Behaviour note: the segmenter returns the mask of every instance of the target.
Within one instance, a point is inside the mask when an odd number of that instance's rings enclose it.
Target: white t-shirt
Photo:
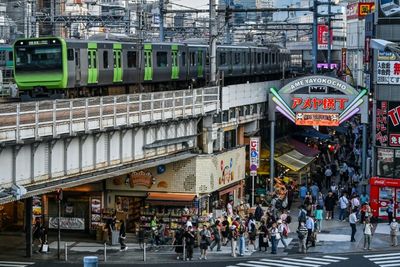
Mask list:
[[[346,209],[348,205],[349,201],[348,200],[345,196],[343,196],[339,198],[339,202],[341,210],[342,209]]]
[[[367,223],[366,225],[365,223],[364,234],[371,235],[372,233],[372,225],[369,223]]]
[[[231,204],[229,202],[227,205],[227,210],[229,215],[233,215],[233,208]]]
[[[359,207],[360,205],[360,200],[359,202],[358,198],[354,198],[351,200],[352,208]]]

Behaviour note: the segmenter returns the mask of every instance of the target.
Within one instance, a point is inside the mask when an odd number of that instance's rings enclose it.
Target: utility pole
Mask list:
[[[331,0],[328,0],[328,52],[327,58],[328,62],[328,68],[330,71],[331,67],[331,51],[332,47],[331,37],[332,39],[331,32]]]
[[[210,21],[209,23],[210,31],[210,82],[211,86],[216,84],[216,71],[217,73],[216,64],[216,47],[218,31],[217,27],[216,14],[216,0],[210,0],[209,5],[210,3],[210,13],[209,17]]]
[[[313,0],[313,27],[312,50],[312,54],[313,74],[317,74],[318,46],[317,34],[318,24],[318,0]]]
[[[160,31],[160,42],[164,42],[164,0],[159,0],[160,17],[160,23],[159,21],[160,25],[159,23]]]

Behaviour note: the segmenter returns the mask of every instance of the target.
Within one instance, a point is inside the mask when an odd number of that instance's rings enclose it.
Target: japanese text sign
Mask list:
[[[250,140],[250,175],[254,176],[257,175],[257,170],[259,166],[259,161],[260,143],[260,138],[258,137],[251,137]]]

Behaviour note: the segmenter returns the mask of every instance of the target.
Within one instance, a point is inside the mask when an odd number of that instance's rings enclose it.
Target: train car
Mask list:
[[[177,89],[205,85],[209,72],[209,45],[182,43],[149,43],[139,44],[134,42],[114,40],[71,40],[55,37],[45,37],[19,40],[14,43],[14,66],[16,82],[24,96],[36,98],[48,96],[67,97],[88,96],[129,93],[139,91],[153,91]],[[230,46],[217,46],[217,70],[224,73],[224,77],[229,81],[242,81],[273,74],[278,74],[283,69],[279,66],[284,58],[278,47]]]
[[[12,95],[16,92],[11,92],[14,87],[13,68],[13,49],[11,45],[0,45],[0,73],[1,71],[0,80],[0,97],[7,97]]]

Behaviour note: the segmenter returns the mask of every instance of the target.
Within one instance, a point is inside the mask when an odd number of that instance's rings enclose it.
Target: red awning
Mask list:
[[[288,138],[288,143],[293,146],[295,150],[296,150],[302,154],[309,157],[313,157],[317,156],[320,152],[320,151],[314,148],[310,147],[303,143],[292,138]]]
[[[166,193],[150,192],[147,197],[146,202],[156,205],[166,205],[187,206],[192,206],[193,204],[194,199],[196,195],[194,194],[190,194],[170,193]]]

